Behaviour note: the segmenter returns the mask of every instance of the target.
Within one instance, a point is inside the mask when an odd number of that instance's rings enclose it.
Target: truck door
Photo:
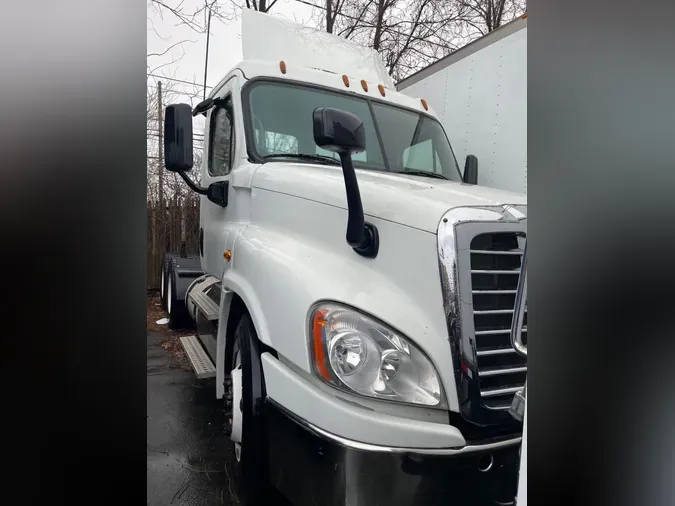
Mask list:
[[[201,239],[203,236],[203,246],[200,251],[202,267],[206,273],[222,278],[225,262],[223,255],[226,248],[227,238],[236,213],[236,201],[233,197],[234,193],[230,180],[233,172],[238,167],[238,146],[237,139],[242,139],[243,133],[237,131],[237,118],[240,113],[237,100],[238,87],[236,77],[233,77],[218,91],[216,105],[209,110],[205,127],[204,155],[202,162],[202,186],[206,187],[215,182],[228,182],[228,199],[225,207],[210,201],[206,196],[201,196],[200,215]]]

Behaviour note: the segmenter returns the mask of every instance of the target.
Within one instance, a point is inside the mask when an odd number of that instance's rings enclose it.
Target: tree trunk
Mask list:
[[[332,0],[326,0],[326,31],[329,33],[333,33],[334,21],[335,21],[333,11],[333,4]]]
[[[381,40],[383,32],[383,23],[384,15],[386,7],[386,0],[378,0],[377,14],[376,21],[375,31],[373,41],[373,49],[378,50],[379,52]]]

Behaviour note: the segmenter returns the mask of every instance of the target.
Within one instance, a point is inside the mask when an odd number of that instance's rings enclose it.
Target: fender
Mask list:
[[[330,217],[326,213],[334,213],[335,227],[324,226],[323,241],[312,240],[307,234],[272,226],[248,225],[237,234],[231,262],[223,277],[223,299],[218,337],[218,361],[224,364],[227,316],[230,311],[231,297],[234,292],[241,298],[248,310],[260,341],[300,369],[311,375],[312,369],[307,341],[308,311],[319,300],[330,300],[346,304],[375,317],[403,333],[422,349],[434,364],[440,376],[449,410],[458,410],[452,364],[442,303],[435,234],[368,217],[380,228],[381,249],[377,261],[356,255],[344,241],[341,233],[344,227],[344,211],[324,205],[319,218],[315,209],[289,210],[290,199],[284,199],[285,209],[299,216],[311,216],[311,212],[325,223]],[[407,249],[412,257],[423,261],[408,265],[400,259],[399,252]],[[299,199],[291,199],[297,203],[317,204]],[[217,377],[220,386],[224,376],[222,372]],[[272,200],[275,194],[267,193],[266,198]],[[325,244],[326,239],[332,240],[335,244]],[[269,205],[276,209],[284,207]]]

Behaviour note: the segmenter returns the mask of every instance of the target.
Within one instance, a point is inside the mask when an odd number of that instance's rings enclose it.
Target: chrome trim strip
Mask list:
[[[512,320],[511,335],[511,343],[515,350],[523,357],[527,357],[527,347],[523,344],[522,337],[523,324],[527,301],[527,245],[525,245],[521,263],[521,269],[518,284],[514,308],[514,316]]]
[[[490,356],[515,353],[517,352],[512,348],[498,348],[500,349],[481,350],[477,351],[477,355],[478,357],[485,356]]]
[[[487,315],[508,314],[512,314],[514,310],[510,309],[499,309],[495,310],[474,310],[474,315]]]
[[[510,329],[497,329],[495,330],[486,330],[476,331],[475,334],[478,335],[489,335],[506,334],[510,334]]]
[[[499,329],[495,330],[490,330],[476,331],[475,334],[478,335],[485,335],[506,334],[510,334],[512,330],[508,329]],[[526,327],[522,327],[522,331],[526,333],[527,333],[527,327],[525,326]]]
[[[479,295],[511,295],[516,294],[516,290],[472,290],[472,294]]]
[[[469,251],[472,254],[476,254],[499,255],[522,255],[523,251],[519,249],[515,250],[473,250],[473,249]]]
[[[501,275],[512,275],[510,274],[520,275],[520,271],[518,270],[471,270],[472,275],[473,274],[478,274]]]
[[[480,375],[483,377],[487,377],[501,375],[522,373],[527,371],[527,366],[521,366],[519,367],[513,367],[497,369],[485,369],[481,370]]]
[[[384,453],[409,454],[450,456],[458,456],[484,452],[520,444],[522,439],[521,437],[514,438],[480,445],[467,445],[463,447],[449,448],[414,448],[396,447],[376,445],[352,440],[339,436],[324,430],[301,418],[290,411],[272,399],[268,397],[266,401],[275,406],[277,409],[299,425],[321,437],[325,438],[337,444],[354,450]]]
[[[509,394],[514,393],[520,391],[522,387],[509,387],[507,388],[496,389],[490,390],[482,390],[481,393],[483,397],[492,397]]]

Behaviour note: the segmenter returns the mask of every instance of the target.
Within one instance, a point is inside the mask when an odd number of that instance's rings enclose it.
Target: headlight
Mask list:
[[[432,406],[439,406],[441,397],[439,378],[432,364],[424,354],[404,337],[371,318],[352,309],[333,303],[323,303],[316,306],[310,314],[311,345],[315,371],[325,381],[341,389],[380,399]]]

